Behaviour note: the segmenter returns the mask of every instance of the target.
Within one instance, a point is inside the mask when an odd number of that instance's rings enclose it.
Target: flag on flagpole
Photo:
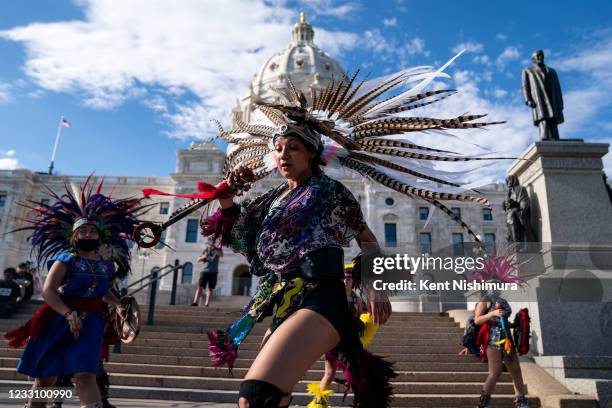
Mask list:
[[[68,120],[64,118],[62,118],[61,123],[62,126],[66,128],[70,128],[72,125],[71,121]]]

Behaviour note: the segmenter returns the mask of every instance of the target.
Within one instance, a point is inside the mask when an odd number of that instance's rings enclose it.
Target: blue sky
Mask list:
[[[27,0],[1,3],[0,9],[0,168],[24,167],[37,171],[46,171],[60,114],[72,121],[74,127],[64,130],[56,161],[56,170],[62,174],[147,175],[167,175],[174,171],[177,148],[187,148],[192,141],[214,136],[210,118],[226,119],[237,97],[245,95],[250,78],[268,58],[290,41],[290,30],[302,9],[315,29],[315,42],[351,71],[359,67],[377,77],[411,65],[441,65],[462,47],[468,49],[447,72],[453,77],[446,84],[461,91],[435,112],[442,116],[471,112],[488,112],[493,119],[509,122],[501,127],[469,136],[469,140],[497,151],[517,155],[538,137],[520,95],[520,73],[534,49],[545,49],[547,64],[557,69],[564,93],[566,122],[560,128],[561,138],[577,137],[592,141],[612,141],[612,3],[601,1],[562,2],[550,1],[350,1],[319,0],[303,1],[222,1],[74,0]],[[507,163],[489,169],[501,178]],[[604,159],[607,173],[612,176],[611,154]]]

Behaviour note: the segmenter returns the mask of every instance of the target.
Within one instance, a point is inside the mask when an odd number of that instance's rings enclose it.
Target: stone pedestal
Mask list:
[[[603,172],[602,157],[608,153],[609,143],[587,143],[580,141],[557,141],[555,142],[535,142],[508,168],[508,174],[517,176],[521,185],[527,188],[531,201],[533,221],[538,240],[544,243],[567,244],[612,244],[612,208],[602,176]]]
[[[508,173],[517,176],[520,184],[527,189],[530,199],[533,225],[538,241],[529,252],[518,256],[530,261],[521,266],[520,275],[526,278],[535,277],[528,281],[528,287],[512,308],[529,307],[532,320],[532,351],[537,355],[612,355],[612,208],[602,176],[603,172],[602,158],[608,151],[609,143],[586,143],[581,141],[534,142],[509,168]]]

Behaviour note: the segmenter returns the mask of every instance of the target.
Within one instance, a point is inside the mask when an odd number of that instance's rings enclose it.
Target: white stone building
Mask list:
[[[330,170],[330,175],[344,183],[360,201],[366,220],[381,243],[390,248],[403,244],[407,250],[415,254],[432,251],[468,240],[467,233],[445,215],[425,202],[413,200],[363,178],[357,173],[342,169]],[[314,30],[302,17],[292,30],[292,40],[286,48],[269,59],[254,76],[247,94],[232,111],[232,119],[248,121],[256,99],[270,99],[270,89],[284,86],[286,76],[308,96],[310,87],[323,87],[332,79],[344,75],[341,66],[313,43]],[[66,183],[82,183],[87,176],[47,175],[24,169],[0,171],[0,267],[16,266],[21,261],[30,259],[30,247],[26,241],[27,233],[5,234],[21,225],[18,219],[24,215],[24,209],[16,203],[30,201],[39,202],[48,198],[44,193],[43,184],[60,193]],[[114,189],[114,197],[139,196],[141,188],[152,188],[175,193],[193,193],[198,180],[215,184],[221,181],[221,170],[225,154],[212,143],[196,142],[190,148],[177,151],[176,171],[167,177],[105,177],[106,192]],[[182,220],[167,230],[164,241],[171,249],[163,246],[145,251],[133,248],[131,281],[135,280],[157,268],[173,263],[177,259],[186,265],[179,277],[178,302],[190,304],[201,269],[194,261],[203,250],[204,240],[199,233],[199,212]],[[493,205],[491,212],[473,203],[459,202],[447,204],[489,244],[505,241],[504,213],[501,206],[506,194],[505,185],[500,183],[481,189]],[[227,250],[219,265],[218,295],[248,294],[255,284],[250,278],[246,261],[242,256]],[[148,220],[162,222],[175,210],[185,204],[187,200],[171,197],[154,198],[161,204],[148,214]],[[255,185],[250,194],[261,194],[282,181],[277,177],[269,177]],[[162,296],[167,296],[172,284],[172,276],[166,276],[161,283]],[[347,258],[357,253],[356,244],[347,252]]]

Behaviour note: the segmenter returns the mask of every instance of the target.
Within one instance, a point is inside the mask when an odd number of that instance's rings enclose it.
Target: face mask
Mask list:
[[[83,251],[91,251],[97,249],[99,245],[99,239],[77,239],[76,244],[77,248]]]

